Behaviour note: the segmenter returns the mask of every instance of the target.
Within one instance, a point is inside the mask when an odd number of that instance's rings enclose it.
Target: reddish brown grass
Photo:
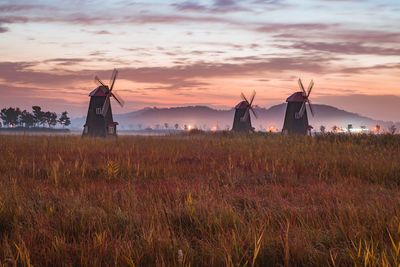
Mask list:
[[[41,266],[332,266],[398,266],[400,262],[400,138],[395,136],[358,136],[348,137],[328,136],[313,138],[293,138],[274,136],[193,135],[161,137],[121,137],[116,140],[83,139],[71,136],[55,137],[0,136],[0,265]]]

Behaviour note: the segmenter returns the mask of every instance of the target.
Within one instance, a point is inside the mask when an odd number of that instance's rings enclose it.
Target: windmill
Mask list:
[[[298,82],[301,91],[295,93],[290,96],[286,101],[288,103],[287,106],[283,128],[281,133],[288,134],[298,134],[305,135],[310,134],[312,128],[309,124],[308,119],[306,107],[307,102],[312,115],[314,116],[314,112],[309,98],[314,85],[314,83],[311,79],[307,92],[304,87],[300,78]]]
[[[235,107],[235,112],[233,124],[232,131],[237,132],[252,132],[254,131],[254,127],[252,127],[250,114],[250,110],[254,115],[257,119],[257,115],[252,106],[256,93],[254,90],[249,102],[243,93],[241,93],[241,96],[243,100]]]
[[[86,120],[86,124],[84,126],[83,136],[100,137],[116,136],[116,128],[118,123],[113,121],[110,99],[112,96],[121,107],[124,105],[124,101],[119,97],[117,93],[113,90],[118,73],[119,72],[114,68],[110,81],[110,86],[105,85],[96,75],[95,78],[95,83],[99,86],[89,94],[90,100],[89,107]]]

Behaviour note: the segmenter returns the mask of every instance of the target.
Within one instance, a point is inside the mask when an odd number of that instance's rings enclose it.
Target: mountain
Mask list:
[[[132,112],[114,115],[114,120],[119,122],[119,129],[143,129],[148,127],[155,128],[157,126],[163,129],[166,122],[171,129],[177,123],[181,128],[184,125],[206,129],[216,128],[223,129],[230,128],[232,124],[234,113],[234,109],[226,110],[219,110],[204,106],[188,106],[184,107],[162,108],[147,108]],[[335,125],[346,128],[348,124],[352,124],[355,129],[363,125],[372,128],[377,124],[381,125],[382,129],[394,123],[376,120],[330,106],[326,105],[314,104],[313,107],[316,117],[312,117],[308,109],[310,123],[317,131],[322,124],[328,129]],[[255,107],[256,113],[259,115],[257,120],[252,115],[252,124],[257,129],[273,127],[279,130],[282,126],[286,108],[286,103],[284,103],[267,108]],[[72,121],[74,128],[81,128],[84,123],[84,118],[77,118]]]

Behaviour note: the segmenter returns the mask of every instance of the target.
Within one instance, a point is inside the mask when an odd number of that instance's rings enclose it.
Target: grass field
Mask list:
[[[154,137],[121,137],[116,140],[83,139],[76,137],[0,136],[0,266],[240,266],[400,266],[400,136],[329,136],[292,138],[280,136],[235,136],[221,134]]]

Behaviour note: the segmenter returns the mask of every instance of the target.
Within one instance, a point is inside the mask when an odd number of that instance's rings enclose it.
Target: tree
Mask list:
[[[332,132],[335,133],[337,133],[339,129],[339,127],[335,125],[332,127]]]
[[[27,128],[33,127],[35,123],[35,119],[34,115],[29,112],[25,110],[21,113],[20,117],[20,121],[23,126]]]
[[[21,114],[21,112],[19,108],[13,108],[11,107],[7,109],[5,108],[0,111],[0,117],[3,121],[4,125],[15,127],[19,122],[19,118]]]
[[[168,123],[164,123],[165,130],[166,129],[170,128],[169,127],[169,124]]]
[[[388,129],[389,133],[393,135],[394,134],[396,133],[397,129],[395,125],[392,125],[388,127]]]
[[[184,130],[187,131],[188,129],[188,125],[185,124],[184,126]]]
[[[178,131],[179,125],[177,122],[174,126],[176,131],[177,129]]]
[[[36,126],[38,124],[44,125],[46,122],[45,116],[45,112],[42,111],[40,106],[34,106],[32,107],[34,118],[35,116],[35,122]]]
[[[321,125],[320,128],[320,132],[323,134],[325,134],[326,130],[326,127],[323,125]]]
[[[63,127],[64,128],[65,126],[69,126],[71,123],[69,116],[68,118],[68,113],[69,112],[66,111],[62,112],[62,113],[58,121]]]
[[[46,114],[48,113],[47,118],[48,118],[47,122],[49,127],[53,127],[56,126],[57,122],[58,122],[57,119],[57,114],[55,112],[46,112]]]
[[[50,122],[51,112],[49,111],[45,112],[44,113],[43,118],[41,123],[42,125],[47,124],[49,128],[50,126]]]

